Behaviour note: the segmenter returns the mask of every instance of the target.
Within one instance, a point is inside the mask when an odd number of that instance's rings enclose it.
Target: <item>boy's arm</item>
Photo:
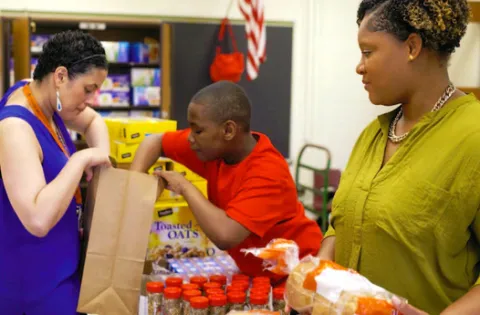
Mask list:
[[[162,153],[162,140],[163,134],[154,134],[156,135],[151,135],[145,138],[145,140],[141,143],[136,152],[130,170],[135,171],[146,173],[158,159]]]

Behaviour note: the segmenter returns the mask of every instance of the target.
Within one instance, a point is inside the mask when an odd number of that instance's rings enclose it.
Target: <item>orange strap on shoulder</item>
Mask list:
[[[65,155],[69,158],[70,154],[65,146],[61,142],[58,136],[45,116],[33,95],[29,84],[25,84],[23,88],[23,92],[36,116],[42,123],[47,129],[59,147]],[[76,201],[78,205],[82,205],[82,199],[81,192],[78,186],[75,195]]]

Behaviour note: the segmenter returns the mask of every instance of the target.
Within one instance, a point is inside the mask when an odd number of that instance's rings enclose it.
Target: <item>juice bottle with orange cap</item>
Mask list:
[[[209,279],[211,283],[212,282],[220,283],[221,285],[223,290],[224,288],[224,291],[227,284],[227,277],[225,275],[221,274],[213,274],[215,275],[211,275]]]
[[[194,297],[197,297],[202,295],[202,293],[200,290],[196,289],[194,290],[183,291],[183,303],[182,307],[183,313],[185,315],[189,315],[191,310],[190,305],[190,299]]]
[[[181,288],[183,284],[183,278],[177,277],[168,277],[166,280],[166,287],[176,287]]]
[[[191,309],[190,311],[190,315],[209,315],[209,299],[205,297],[201,296],[199,297],[194,297],[190,299],[190,305]]]
[[[248,291],[249,287],[250,287],[250,283],[245,281],[236,281],[232,282],[231,286],[241,287],[245,292]]]
[[[227,310],[228,312],[233,311],[244,311],[246,307],[246,295],[244,292],[236,291],[232,291],[227,294]]]
[[[239,281],[243,281],[250,282],[250,278],[246,275],[242,274],[236,274],[232,276],[232,282]]]
[[[268,283],[255,283],[254,285],[253,283],[252,289],[256,289],[256,288],[260,289],[264,289],[268,291],[269,293],[271,290],[271,285]]]
[[[181,298],[182,292],[181,288],[175,287],[167,287],[164,291],[164,292],[163,315],[182,315],[182,307]]]
[[[205,292],[210,289],[221,289],[221,284],[216,282],[208,282],[203,285],[204,292]]]
[[[261,294],[263,294],[269,296],[270,294],[270,288],[264,287],[255,287],[250,289],[250,295]]]
[[[231,283],[232,286],[235,287],[242,289],[242,291],[246,293],[247,297],[247,303],[249,302],[250,288],[250,283],[245,281],[236,281]]]
[[[182,291],[200,290],[198,289],[200,289],[198,285],[196,284],[188,283],[186,283],[182,285]]]
[[[163,298],[164,285],[160,282],[148,282],[146,285],[147,296],[148,306],[148,314],[155,315],[160,315],[161,313]]]
[[[273,311],[276,311],[280,313],[280,315],[285,315],[285,311],[286,303],[284,297],[285,288],[283,287],[278,287],[273,289],[273,302],[272,300]]]
[[[213,295],[209,297],[210,305],[210,315],[225,315],[227,312],[227,296],[223,295]]]
[[[214,288],[206,290],[206,296],[209,297],[213,295],[224,295],[225,293],[225,291],[220,288]]]
[[[253,286],[260,284],[266,284],[270,285],[271,283],[270,278],[266,277],[254,277],[252,281]]]
[[[249,298],[250,302],[250,306],[251,310],[269,310],[269,297],[267,294],[260,292],[255,292],[251,294]]]
[[[192,276],[190,279],[190,283],[198,285],[200,290],[203,291],[204,289],[203,287],[206,282],[207,284],[207,280],[208,281],[206,277],[200,276]]]
[[[230,285],[226,287],[226,290],[227,294],[231,292],[235,292],[233,291],[245,293],[246,292],[243,287],[240,286],[236,286]]]

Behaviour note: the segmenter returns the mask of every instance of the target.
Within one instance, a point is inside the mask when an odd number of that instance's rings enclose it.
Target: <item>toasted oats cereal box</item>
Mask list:
[[[147,260],[160,261],[165,261],[168,259],[175,258],[206,257],[206,238],[204,234],[201,230],[187,203],[183,201],[178,201],[164,200],[156,203],[153,220],[150,233],[147,255]]]

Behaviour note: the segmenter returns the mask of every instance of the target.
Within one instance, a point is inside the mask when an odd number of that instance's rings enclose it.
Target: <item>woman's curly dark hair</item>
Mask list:
[[[73,78],[77,75],[86,73],[93,68],[107,69],[108,65],[105,54],[105,50],[101,44],[97,39],[90,35],[81,31],[67,31],[56,34],[45,43],[43,47],[43,51],[39,58],[32,78],[37,81],[42,81],[49,73],[54,72],[57,67],[62,66],[68,68],[69,78]]]
[[[466,0],[363,0],[360,5],[357,14],[357,24],[359,25],[368,13],[374,14],[369,22],[368,28],[372,31],[384,31],[393,34],[400,40],[405,41],[411,33],[416,33],[423,39],[423,46],[437,52],[443,56],[449,56],[460,45],[460,41],[464,35],[471,15],[470,9]]]

